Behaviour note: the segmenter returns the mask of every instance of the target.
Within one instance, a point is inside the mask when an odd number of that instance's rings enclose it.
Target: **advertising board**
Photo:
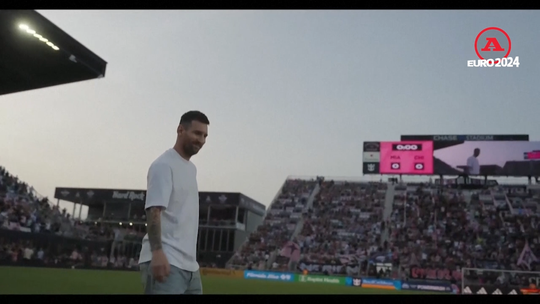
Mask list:
[[[476,285],[478,284],[466,284],[463,289],[462,294],[467,295],[521,295],[534,294],[536,293],[529,293],[530,290],[526,288],[513,287],[509,286],[499,286],[488,284]],[[540,293],[539,290],[536,294]]]
[[[304,283],[322,283],[336,285],[346,285],[346,278],[344,277],[334,277],[330,276],[314,275],[298,275],[296,279],[297,282]]]
[[[295,281],[295,274],[291,273],[283,273],[273,272],[259,271],[248,270],[244,271],[244,278],[247,279],[254,279],[265,280],[276,281],[291,282]]]
[[[226,277],[243,278],[244,276],[244,271],[238,270],[229,269],[211,268],[200,268],[200,272],[202,276]]]
[[[363,279],[359,277],[347,277],[346,280],[346,284],[347,286],[358,287],[362,287]]]
[[[370,288],[383,289],[392,290],[401,290],[401,281],[391,280],[385,279],[363,278],[352,278],[352,281],[353,285],[351,285],[357,287]]]
[[[401,285],[402,290],[406,290],[425,291],[432,292],[457,293],[457,286],[452,286],[451,282],[447,282],[437,281],[439,282],[420,280],[410,280],[408,281],[403,281]]]

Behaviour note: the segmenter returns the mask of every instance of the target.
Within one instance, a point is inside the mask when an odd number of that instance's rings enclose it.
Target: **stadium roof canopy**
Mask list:
[[[0,95],[8,94],[104,77],[107,63],[102,59],[74,39],[40,14],[33,10],[0,10]]]

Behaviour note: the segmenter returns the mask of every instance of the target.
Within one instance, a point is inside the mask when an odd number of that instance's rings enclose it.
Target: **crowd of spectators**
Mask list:
[[[540,258],[540,217],[539,192],[522,187],[493,185],[483,189],[456,189],[449,186],[442,187],[429,183],[400,183],[395,185],[393,205],[385,206],[388,183],[362,183],[325,181],[320,183],[320,190],[309,209],[304,202],[297,206],[290,194],[309,196],[309,191],[289,191],[291,186],[307,185],[305,181],[288,181],[284,191],[275,204],[271,207],[264,224],[257,232],[251,235],[249,243],[235,255],[234,262],[238,265],[258,265],[262,269],[290,270],[294,269],[314,273],[385,276],[400,279],[442,279],[457,282],[461,281],[463,268],[492,269],[496,271],[481,274],[466,272],[465,278],[491,282],[505,280],[498,270],[540,271],[540,263],[518,263],[524,247],[527,243],[535,256]],[[277,256],[271,265],[265,264],[273,250],[280,250],[291,238],[291,232],[297,226],[286,227],[296,206],[302,214],[302,228],[291,240],[300,246],[301,256],[298,263],[291,263],[289,257]],[[514,273],[507,280],[519,281]]]
[[[538,215],[529,211],[525,212],[516,212],[508,198],[509,189],[501,185],[481,190],[460,190],[448,188],[440,189],[432,185],[409,184],[397,187],[390,224],[390,245],[393,251],[393,266],[399,269],[403,278],[424,279],[443,279],[461,281],[461,268],[501,269],[512,270],[538,270],[538,264],[532,264],[530,269],[525,265],[518,265],[519,257],[527,240],[536,257],[540,255]],[[484,272],[481,279],[494,281],[502,273],[496,272]],[[529,202],[533,201],[533,195],[528,194]],[[479,276],[472,273],[472,277]]]
[[[58,206],[53,204],[46,198],[39,198],[33,189],[0,166],[0,229],[17,232],[47,234],[79,240],[96,241],[118,241],[126,239],[133,239],[135,243],[139,243],[145,232],[144,224],[135,225],[131,223],[114,223],[84,222],[72,218],[65,209],[61,210]],[[109,256],[110,259],[116,260],[115,256]]]
[[[234,266],[242,267],[267,268],[266,263],[272,253],[278,252],[285,243],[290,240],[298,224],[306,211],[306,205],[318,182],[314,180],[310,181],[295,179],[291,179],[286,181],[279,196],[270,207],[264,219],[263,224],[258,227],[256,231],[251,234],[245,244],[236,252],[231,261]]]
[[[368,259],[385,248],[381,234],[385,227],[383,219],[384,204],[387,187],[386,183],[359,183],[326,181],[321,184],[321,190],[310,209],[306,215],[303,228],[296,240],[301,249],[301,256],[299,264],[301,270],[307,270],[313,273],[320,272],[338,274],[366,272]]]
[[[33,188],[22,182],[16,177],[9,174],[4,168],[0,167],[0,229],[7,229],[27,232],[44,233],[52,233],[67,236],[80,237],[84,235],[84,230],[78,229],[76,223],[65,210],[60,210],[58,206],[53,206],[46,198],[38,199],[34,193]]]
[[[107,248],[102,248],[95,250],[90,250],[86,247],[80,248],[74,248],[64,247],[59,249],[48,245],[42,246],[37,246],[31,241],[10,241],[0,237],[0,265],[19,265],[39,267],[49,267],[96,268],[127,269],[138,270],[138,262],[136,258],[129,258],[123,254],[109,255]]]

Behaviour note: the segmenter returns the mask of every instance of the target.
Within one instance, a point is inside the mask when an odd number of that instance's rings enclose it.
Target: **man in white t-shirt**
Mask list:
[[[467,159],[467,173],[470,175],[479,175],[480,173],[480,166],[477,158],[480,154],[480,150],[481,149],[477,148],[474,150],[474,154]]]
[[[34,251],[30,246],[26,246],[24,250],[24,252],[23,256],[24,260],[31,260],[32,257],[34,253]]]
[[[147,192],[145,205],[147,221],[147,233],[143,239],[139,261],[145,294],[202,294],[202,286],[199,266],[196,260],[196,247],[198,234],[199,204],[199,196],[196,175],[197,171],[195,166],[190,160],[191,156],[197,154],[204,144],[208,135],[208,118],[203,113],[196,111],[189,111],[182,116],[178,127],[176,144],[160,156],[151,164],[147,178]]]

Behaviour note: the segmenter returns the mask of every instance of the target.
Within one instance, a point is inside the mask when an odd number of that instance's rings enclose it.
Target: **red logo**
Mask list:
[[[493,57],[502,58],[507,58],[510,53],[511,49],[511,40],[508,34],[503,30],[499,28],[495,27],[490,27],[481,31],[477,36],[475,40],[475,51],[477,55],[480,59],[484,60],[480,52],[486,53],[483,52],[493,52]],[[507,41],[504,41],[505,39],[501,37],[498,38],[494,35],[502,36],[497,33],[503,33]],[[484,38],[480,39],[482,35],[484,36]],[[504,44],[501,47],[501,41]],[[499,61],[496,61],[495,64],[499,63]],[[486,36],[482,34],[486,33]]]

